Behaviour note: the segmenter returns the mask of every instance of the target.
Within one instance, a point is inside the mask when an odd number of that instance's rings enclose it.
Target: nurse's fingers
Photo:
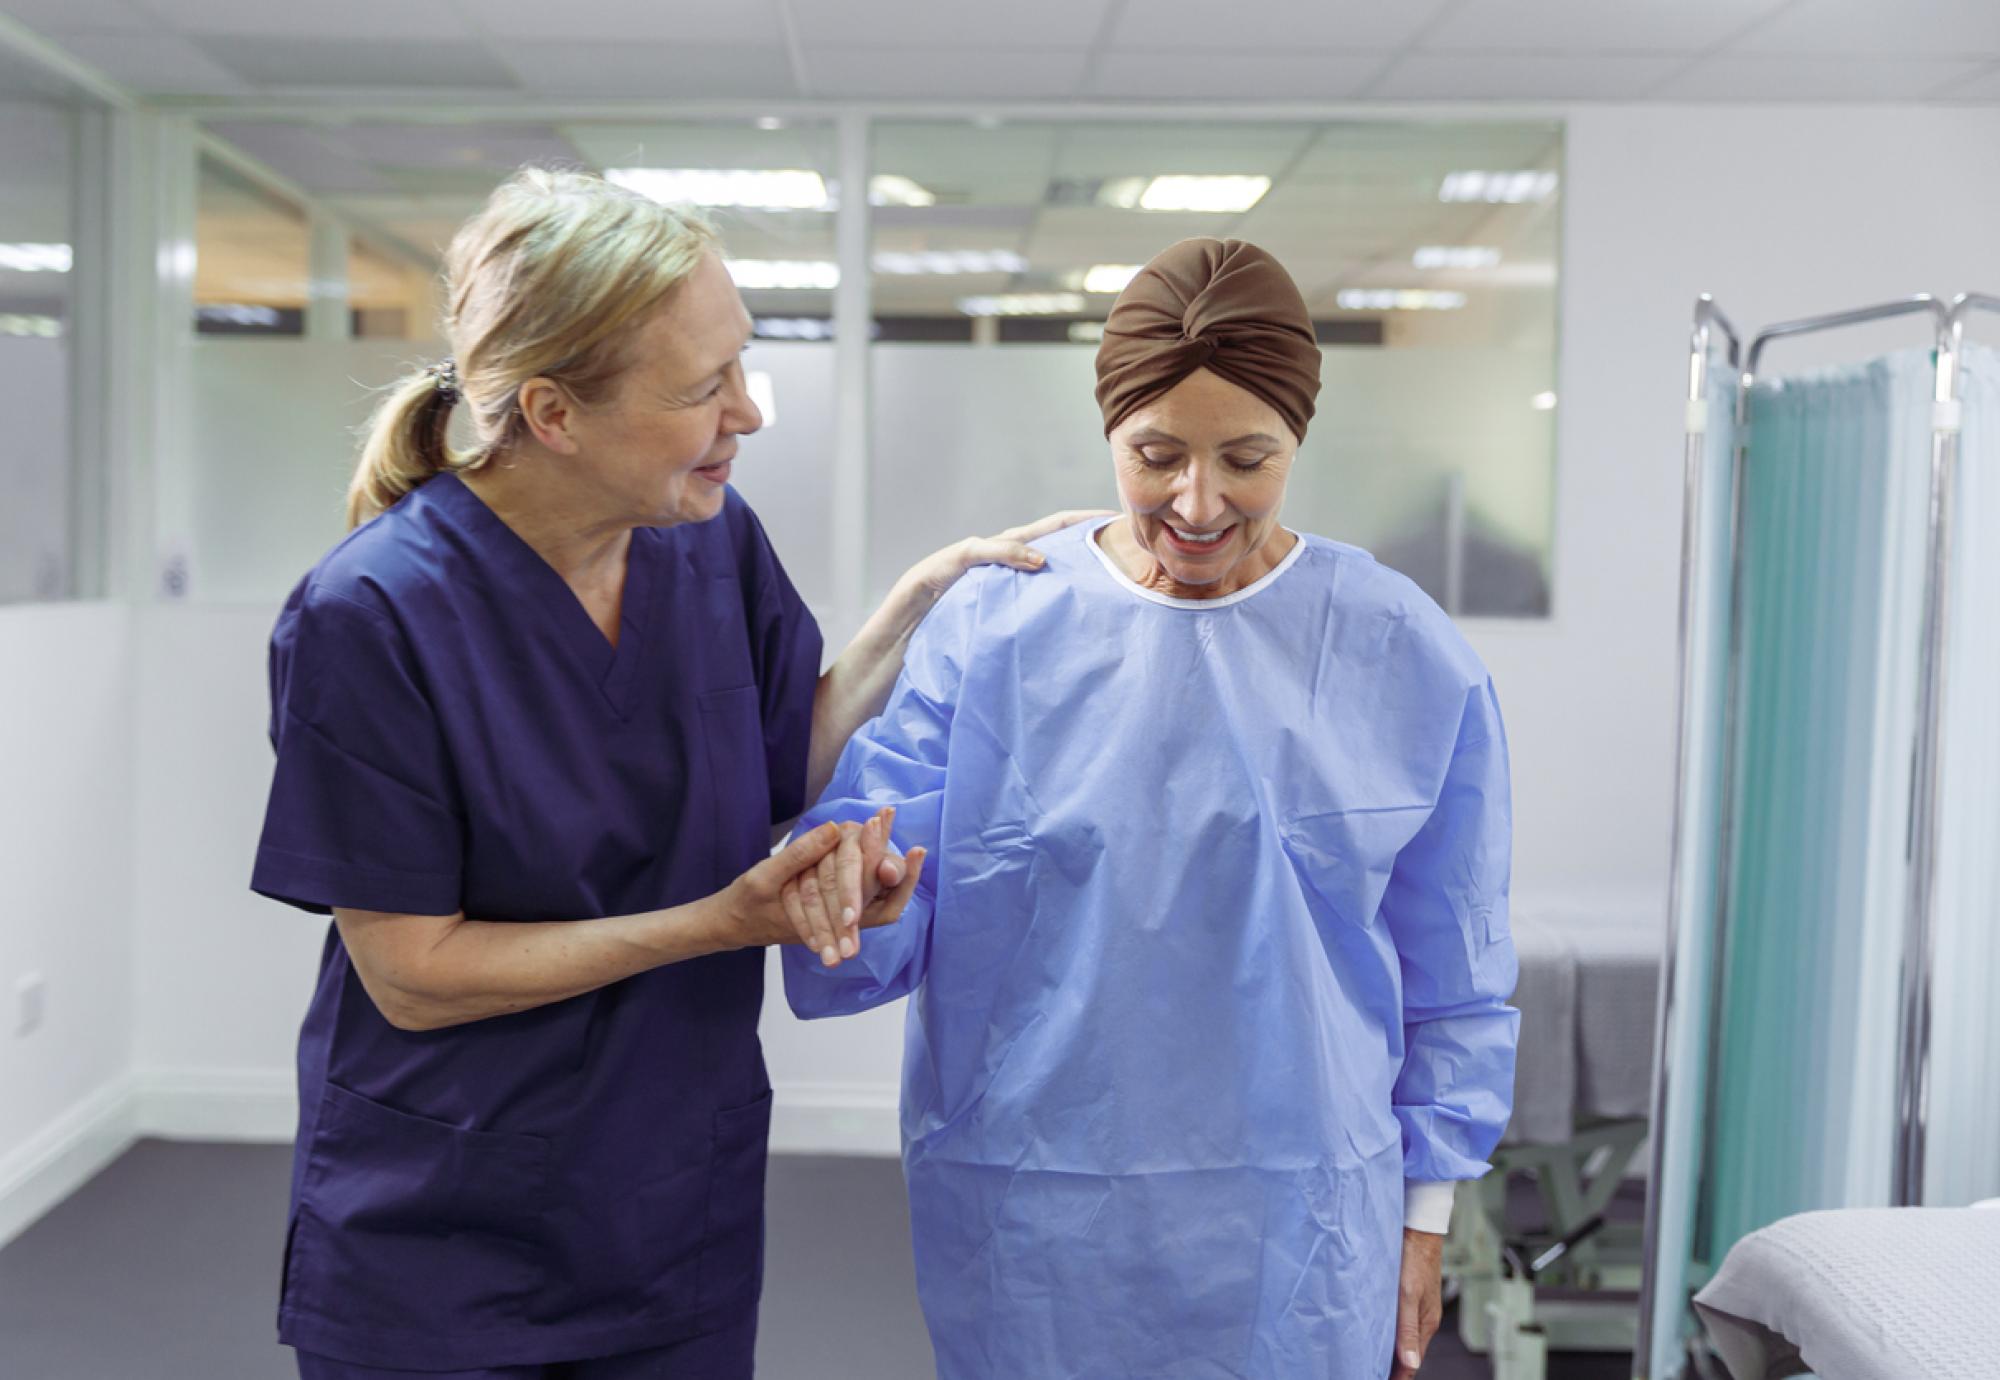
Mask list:
[[[836,966],[840,958],[836,942],[836,930],[828,910],[828,901],[817,870],[813,869],[801,873],[795,880],[802,897],[805,912],[810,925],[812,948],[826,967]]]
[[[915,890],[922,871],[926,850],[921,847],[912,848],[904,860],[907,870],[903,879],[896,887],[879,898],[863,915],[860,922],[862,928],[875,928],[892,923],[899,919]]]
[[[816,864],[839,844],[842,836],[839,825],[829,822],[795,836],[779,851],[752,870],[753,874],[761,873],[775,891],[783,881]]]

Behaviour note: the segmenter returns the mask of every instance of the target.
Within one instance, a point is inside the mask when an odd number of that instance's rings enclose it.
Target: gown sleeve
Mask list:
[[[891,925],[862,931],[858,955],[829,970],[805,946],[787,945],[783,950],[786,994],[795,1014],[806,1019],[859,1012],[910,994],[922,981],[927,971],[937,900],[948,751],[980,573],[964,577],[927,617],[910,642],[903,670],[882,713],[851,738],[820,801],[799,821],[801,830],[829,821],[862,821],[886,804],[897,807],[891,842],[903,853],[922,845],[927,851],[923,874],[900,919]]]
[[[435,709],[402,631],[387,614],[307,584],[294,596],[273,635],[269,665],[276,764],[250,885],[261,894],[322,915],[337,907],[410,914],[449,915],[462,906],[463,828],[456,781]]]
[[[1403,982],[1404,1062],[1393,1092],[1394,1111],[1403,1129],[1405,1179],[1432,1182],[1479,1178],[1511,1115],[1518,1013],[1506,1005],[1518,976],[1508,921],[1511,814],[1505,735],[1490,680],[1469,694],[1437,802],[1425,824],[1398,855],[1381,908],[1399,954]]]
[[[823,649],[821,630],[790,580],[753,511],[731,489],[730,500],[741,508],[742,526],[739,552],[759,695],[773,825],[796,818],[804,808],[813,707]]]

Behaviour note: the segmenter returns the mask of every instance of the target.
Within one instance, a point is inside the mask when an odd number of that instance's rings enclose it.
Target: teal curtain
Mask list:
[[[1895,1089],[1911,748],[1914,737],[1934,371],[1929,353],[1915,350],[1862,365],[1758,383],[1751,392],[1743,492],[1743,629],[1734,782],[1735,841],[1725,886],[1728,907],[1717,1068],[1696,1257],[1714,1265],[1746,1233],[1801,1210],[1888,1202],[1896,1122]]]

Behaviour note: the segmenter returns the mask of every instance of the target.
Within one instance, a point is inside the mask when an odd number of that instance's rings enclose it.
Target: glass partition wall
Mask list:
[[[261,328],[199,321],[191,465],[207,472],[201,597],[276,598],[339,532],[339,495],[372,390],[435,352],[436,266],[451,232],[511,170],[527,162],[592,168],[662,200],[701,205],[722,229],[730,269],[757,324],[748,365],[768,426],[744,447],[735,482],[762,516],[797,583],[831,625],[854,619],[918,555],[971,532],[992,531],[1064,506],[1116,504],[1091,373],[1103,319],[1130,272],[1170,242],[1197,235],[1251,239],[1278,255],[1305,291],[1324,353],[1324,393],[1287,497],[1287,524],[1372,549],[1461,617],[1541,618],[1549,613],[1562,144],[1560,126],[1543,122],[866,119],[864,197],[848,200],[838,120],[782,118],[400,123],[347,113],[342,120],[227,121],[207,130],[294,197],[290,205],[203,164],[197,310],[260,309]],[[867,402],[864,454],[838,465],[840,397],[851,387]],[[344,297],[347,330],[315,339],[297,325],[315,293]],[[837,550],[865,551],[861,602],[838,599]],[[841,362],[836,320],[868,322],[866,349]],[[280,415],[295,419],[283,458],[256,439]],[[865,279],[862,315],[835,311],[843,279]],[[843,546],[834,532],[840,514],[861,514],[862,540]],[[843,263],[841,225],[866,221]]]

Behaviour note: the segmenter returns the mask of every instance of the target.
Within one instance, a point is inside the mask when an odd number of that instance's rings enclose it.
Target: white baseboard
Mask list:
[[[899,1092],[894,1085],[815,1083],[775,1083],[770,1148],[775,1153],[821,1154],[895,1157],[900,1155]]]
[[[0,1247],[7,1244],[122,1154],[136,1138],[132,1120],[133,1099],[129,1077],[120,1077],[82,1100],[0,1161]]]
[[[284,1144],[293,1139],[298,1109],[292,1070],[149,1069],[120,1078],[85,1099],[0,1161],[0,1247],[98,1174],[140,1138]],[[774,1089],[771,1149],[777,1153],[888,1156],[900,1154],[897,1089],[882,1084],[781,1084]]]
[[[138,1135],[173,1140],[287,1144],[293,1140],[297,1123],[296,1075],[290,1067],[264,1070],[142,1069],[135,1074],[133,1124]]]

